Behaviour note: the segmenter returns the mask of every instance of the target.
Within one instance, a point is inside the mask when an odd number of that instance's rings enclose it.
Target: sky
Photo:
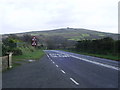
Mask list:
[[[118,4],[119,0],[0,0],[0,34],[4,34],[17,33],[32,31],[39,31],[56,29],[63,28],[68,28],[66,27],[75,28],[82,28],[99,31],[106,32],[114,33],[118,33]]]

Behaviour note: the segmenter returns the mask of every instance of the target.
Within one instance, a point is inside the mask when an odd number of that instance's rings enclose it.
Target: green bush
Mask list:
[[[13,52],[13,55],[22,55],[22,50],[18,48],[11,48],[7,46],[3,45],[2,46],[2,56],[8,55],[7,54],[7,52]]]
[[[15,49],[11,50],[13,53],[13,55],[22,55],[23,54],[21,49],[17,48],[13,48]]]
[[[29,50],[32,52],[34,52],[34,50],[32,49]]]
[[[106,37],[106,38],[94,40],[88,40],[78,41],[76,45],[75,44],[76,48],[76,51],[80,51],[90,53],[99,54],[103,54],[108,55],[106,54],[118,55],[116,54],[120,53],[119,44],[120,44],[120,40],[118,40],[116,41],[109,37]]]
[[[9,48],[7,46],[3,45],[2,46],[2,56],[5,56],[9,50]]]

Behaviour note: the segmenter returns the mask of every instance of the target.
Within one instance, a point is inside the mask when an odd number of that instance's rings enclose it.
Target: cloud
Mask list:
[[[117,25],[118,16],[118,12],[117,8],[118,0],[4,0],[0,1],[0,12],[2,13],[0,16],[0,29],[3,31],[0,33],[5,33],[22,32],[36,30],[41,30],[48,29],[48,30],[56,28],[65,27],[84,28],[92,29],[102,31],[117,33],[118,30]]]

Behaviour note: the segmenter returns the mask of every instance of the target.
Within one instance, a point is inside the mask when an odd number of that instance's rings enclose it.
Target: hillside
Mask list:
[[[52,36],[61,36],[68,39],[69,40],[76,40],[74,41],[89,39],[94,40],[92,39],[97,39],[105,37],[110,37],[114,39],[115,40],[117,40],[119,35],[120,38],[120,35],[116,34],[101,32],[95,31],[86,29],[72,28],[61,28],[63,29],[59,29],[44,31],[36,31],[30,32],[20,33],[16,33],[17,36],[21,36],[25,34],[29,34],[33,36],[45,37]],[[8,34],[4,35],[3,34],[3,38],[8,36]]]

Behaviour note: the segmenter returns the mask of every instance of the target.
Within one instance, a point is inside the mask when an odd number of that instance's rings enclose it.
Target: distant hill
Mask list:
[[[106,37],[110,37],[114,39],[114,40],[118,40],[118,39],[120,36],[120,34],[107,33],[103,32],[95,31],[86,29],[76,28],[60,28],[62,29],[57,29],[45,31],[36,31],[21,33],[16,33],[17,36],[21,36],[25,34],[29,34],[35,36],[43,37],[54,36],[61,36],[68,39],[69,40],[75,40],[75,41],[88,39],[91,40],[102,38]],[[6,35],[3,35],[3,38],[8,36],[8,34],[4,34]]]

